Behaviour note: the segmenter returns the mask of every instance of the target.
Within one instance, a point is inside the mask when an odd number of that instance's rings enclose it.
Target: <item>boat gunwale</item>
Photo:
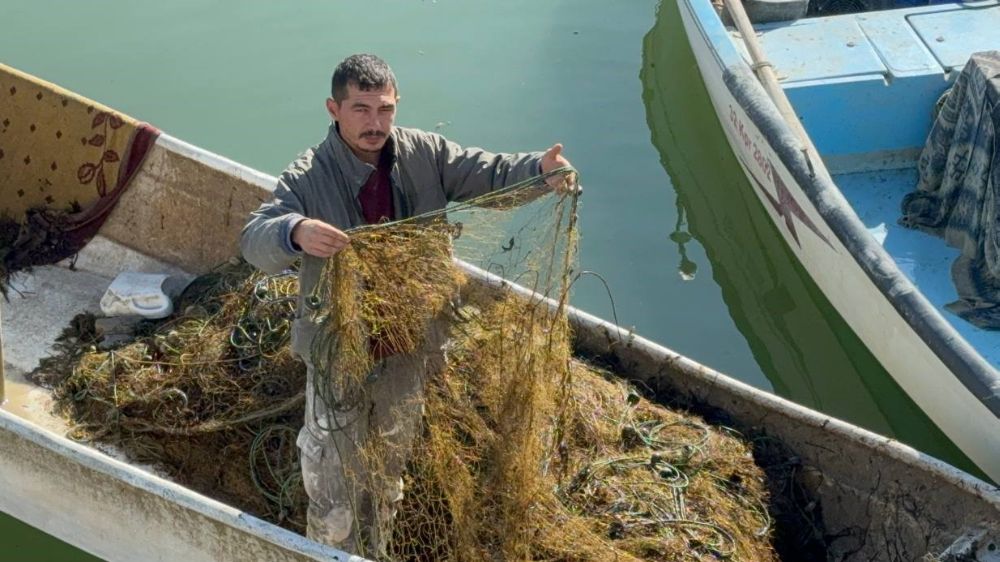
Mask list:
[[[254,536],[295,553],[317,560],[343,560],[349,562],[365,562],[362,558],[314,541],[243,511],[107,454],[99,449],[82,444],[44,428],[39,425],[0,408],[0,432],[6,432],[40,447],[83,467],[114,479],[225,525]],[[42,529],[58,537],[58,533]]]
[[[688,5],[698,24],[699,31],[710,46],[722,72],[724,84],[789,172],[818,214],[871,281],[904,321],[955,376],[972,396],[1000,419],[1000,372],[979,353],[901,271],[893,258],[871,236],[826,169],[826,164],[820,161],[821,170],[810,169],[789,125],[782,119],[775,105],[735,46],[734,39],[725,27],[708,0],[677,0]]]

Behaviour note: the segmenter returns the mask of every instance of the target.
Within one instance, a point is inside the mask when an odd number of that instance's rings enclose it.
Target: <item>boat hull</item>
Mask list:
[[[885,559],[890,554],[907,560],[943,550],[968,531],[1000,536],[1000,490],[904,445],[746,385],[616,326],[570,307],[576,350],[653,392],[662,401],[687,408],[761,439],[773,439],[787,449],[799,483],[815,501],[813,509],[821,511],[833,553],[851,554],[848,559]],[[0,509],[65,541],[108,560],[362,560],[301,537],[67,439],[5,410],[0,413]],[[157,269],[199,274],[235,253],[245,213],[270,197],[276,179],[163,134],[153,147],[145,165],[97,237],[80,254],[75,268],[108,276],[123,269]],[[495,288],[528,294],[524,289],[463,263],[472,278]],[[26,369],[23,350],[9,348],[8,359]]]
[[[995,369],[985,362],[940,315],[898,269],[892,259],[872,239],[821,164],[810,164],[799,141],[794,138],[744,61],[707,0],[677,0],[683,24],[704,81],[729,144],[756,195],[797,259],[841,316],[908,395],[948,437],[989,477],[1000,482],[1000,400],[996,395],[1000,382]]]
[[[319,544],[83,446],[42,430],[8,412],[0,410],[0,510],[105,560],[189,561],[196,562],[265,560],[274,561],[331,560],[357,561],[361,559]]]

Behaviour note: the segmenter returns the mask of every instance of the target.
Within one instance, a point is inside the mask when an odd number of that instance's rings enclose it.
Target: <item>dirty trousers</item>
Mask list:
[[[422,427],[423,387],[428,375],[441,370],[444,365],[444,323],[437,320],[429,331],[425,348],[415,353],[390,356],[376,364],[360,403],[348,410],[310,416],[311,412],[325,412],[326,408],[313,395],[307,407],[307,421],[298,439],[304,486],[310,500],[307,515],[307,537],[352,553],[383,559],[390,534],[390,525],[404,493],[402,477],[415,439]],[[309,382],[313,381],[313,366],[309,365]]]

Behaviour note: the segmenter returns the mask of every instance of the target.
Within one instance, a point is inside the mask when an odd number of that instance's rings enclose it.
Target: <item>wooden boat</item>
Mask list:
[[[851,13],[807,18],[805,2],[748,2],[746,10],[728,1],[724,19],[708,0],[678,0],[684,27],[717,115],[731,147],[759,199],[792,252],[845,321],[900,386],[955,445],[990,478],[1000,481],[1000,338],[944,310],[957,296],[950,277],[950,264],[959,253],[940,239],[899,226],[901,199],[917,185],[917,159],[932,125],[934,106],[974,52],[1000,48],[1000,6],[995,2],[946,3],[873,11],[890,5],[860,2]],[[833,2],[814,2],[813,8],[831,7]],[[769,23],[752,24],[746,13]]]
[[[161,133],[96,236],[79,253],[72,265],[40,266],[17,286],[21,292],[3,304],[3,346],[7,401],[0,414],[0,510],[107,560],[361,560],[349,554],[318,544],[166,480],[149,471],[62,436],[59,420],[49,413],[47,392],[30,386],[23,378],[74,314],[98,306],[96,301],[114,275],[125,269],[196,275],[235,254],[238,235],[247,213],[269,197],[275,178]],[[913,559],[934,552],[995,549],[1000,542],[1000,490],[965,473],[902,444],[750,387],[608,322],[572,308],[570,314],[579,353],[611,365],[619,375],[640,382],[659,398],[721,420],[733,427],[782,443],[797,486],[811,497],[811,510],[821,514],[830,559]],[[470,275],[497,290],[527,291],[466,264]],[[54,86],[46,85],[44,95],[72,96]],[[0,71],[0,93],[6,76]]]

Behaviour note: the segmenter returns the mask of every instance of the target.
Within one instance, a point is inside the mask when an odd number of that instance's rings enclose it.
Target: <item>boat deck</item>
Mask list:
[[[66,423],[52,413],[52,399],[50,391],[27,380],[25,376],[37,367],[40,359],[53,353],[53,344],[75,315],[86,311],[99,312],[99,299],[111,281],[107,278],[87,271],[76,271],[60,266],[40,266],[27,273],[17,274],[9,292],[9,301],[2,302],[4,355],[4,387],[6,400],[2,407],[12,413],[60,434],[65,433]]]
[[[954,3],[804,19],[756,26],[764,49],[775,68],[789,98],[831,171],[860,171],[898,165],[899,161],[913,160],[930,128],[934,104],[961,70],[972,53],[1000,48],[1000,2],[993,0],[982,2]]]
[[[951,264],[959,255],[959,249],[950,247],[941,239],[926,233],[902,227],[897,222],[901,215],[900,206],[903,197],[915,188],[919,176],[915,168],[900,169],[836,175],[834,179],[868,230],[894,259],[899,268],[942,313],[943,317],[994,367],[1000,367],[1000,338],[997,333],[978,328],[945,309],[944,306],[958,298],[950,273]]]

